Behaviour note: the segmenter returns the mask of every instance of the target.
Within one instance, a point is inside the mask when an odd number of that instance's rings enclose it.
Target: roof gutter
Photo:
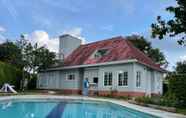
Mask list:
[[[103,66],[107,65],[122,64],[126,63],[139,62],[135,59],[131,59],[129,60],[115,61],[101,63],[93,64],[78,65],[74,66],[67,66],[54,68],[50,68],[45,71],[61,70],[72,69],[83,68],[88,67]]]
[[[89,67],[103,66],[112,65],[119,64],[134,63],[134,62],[139,63],[148,67],[164,73],[168,72],[167,71],[162,69],[163,70],[160,70],[151,66],[150,66],[147,64],[140,62],[136,59],[129,59],[131,60],[127,60],[115,61],[108,62],[93,64],[87,64],[81,65],[69,66],[59,67],[46,69],[45,71],[51,71],[60,70],[75,69]]]
[[[139,62],[137,63],[139,63],[146,66],[150,68],[158,71],[163,73],[167,73],[168,71],[164,69],[158,69],[149,65],[142,62],[137,61]]]

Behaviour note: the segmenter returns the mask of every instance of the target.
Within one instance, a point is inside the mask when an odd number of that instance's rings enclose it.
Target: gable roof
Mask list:
[[[153,60],[146,55],[141,51],[135,47],[134,46],[131,42],[120,36],[118,37],[116,37],[105,40],[95,42],[83,45],[80,46],[69,55],[64,61],[64,66],[74,66],[81,65],[96,64],[108,62],[120,61],[125,60],[130,60],[134,59],[138,62],[149,67],[160,71],[164,71],[159,65],[154,63]],[[97,50],[101,50],[99,49],[107,49],[108,51],[108,53],[107,54],[100,58],[90,58],[93,53]]]

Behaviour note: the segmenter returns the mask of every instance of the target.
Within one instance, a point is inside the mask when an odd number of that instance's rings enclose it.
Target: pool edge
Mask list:
[[[50,100],[63,100],[61,99],[66,100],[64,99],[69,100],[67,99],[76,100],[88,100],[93,101],[108,102],[119,105],[132,109],[136,110],[137,111],[149,114],[155,116],[163,118],[186,118],[186,116],[185,115],[173,113],[164,111],[151,108],[137,105],[126,102],[127,101],[113,99],[109,98],[98,98],[92,97],[76,96],[67,96],[59,95],[61,96],[57,95],[20,95],[18,96],[4,96],[0,97],[0,102],[4,101],[15,100],[22,100],[23,98],[23,100],[27,99],[25,100],[34,99],[39,99],[43,100],[41,99]]]

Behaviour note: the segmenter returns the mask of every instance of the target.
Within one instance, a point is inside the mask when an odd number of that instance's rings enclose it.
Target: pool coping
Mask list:
[[[0,97],[0,101],[15,100],[23,100],[36,99],[40,100],[38,99],[55,100],[61,100],[59,99],[68,100],[68,99],[75,100],[88,100],[95,101],[108,102],[116,104],[132,109],[142,112],[159,117],[164,118],[186,118],[186,115],[185,115],[174,113],[164,111],[151,108],[137,105],[126,102],[128,101],[119,100],[108,98],[97,98],[93,97],[77,96],[72,96],[56,95],[20,95],[18,96],[4,96]]]

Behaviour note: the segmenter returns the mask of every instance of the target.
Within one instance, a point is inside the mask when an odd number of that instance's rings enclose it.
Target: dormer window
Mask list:
[[[108,49],[100,49],[96,51],[94,55],[94,58],[100,58],[104,56],[108,53]]]

